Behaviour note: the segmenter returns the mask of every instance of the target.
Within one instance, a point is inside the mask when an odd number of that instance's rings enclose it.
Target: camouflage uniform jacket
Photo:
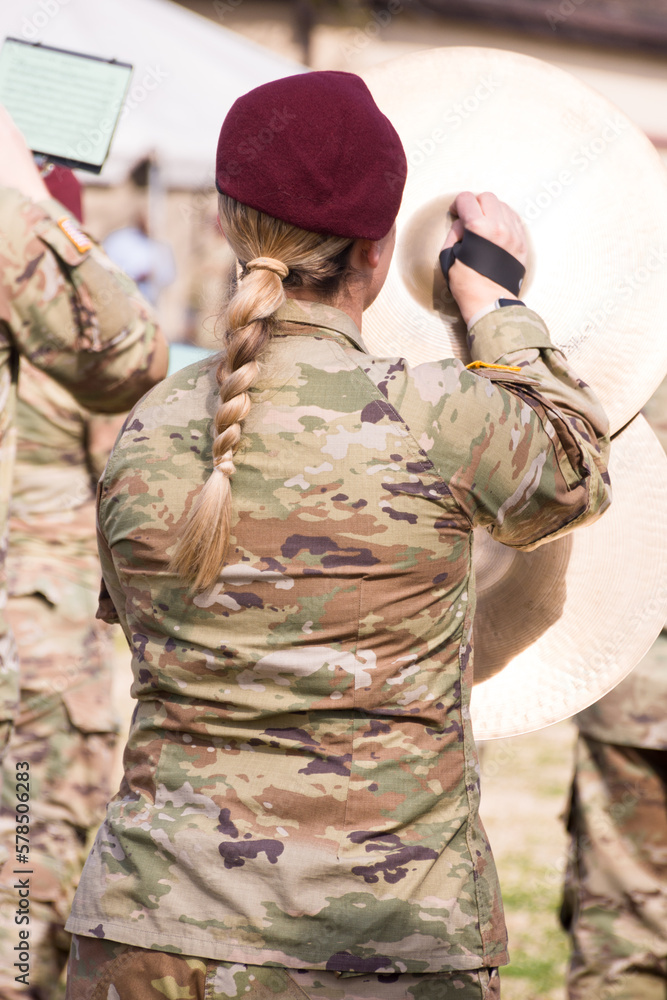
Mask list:
[[[620,745],[667,750],[667,624],[651,649],[625,680],[610,693],[575,718],[581,732],[599,741]],[[667,452],[667,380],[665,380],[642,411]]]
[[[489,525],[499,540],[525,547],[597,514],[608,502],[605,465],[607,419],[592,394],[568,370],[539,317],[521,306],[495,311],[475,324],[470,339],[475,358],[526,363],[523,373],[482,368],[471,372],[454,359],[409,368],[404,360],[370,357],[351,318],[331,307],[291,301],[278,313],[283,323],[269,347],[235,464],[231,548],[218,585],[194,597],[167,569],[168,558],[200,486],[212,472],[210,422],[218,400],[214,365],[207,361],[184,369],[151,392],[132,412],[100,483],[99,524],[103,572],[110,596],[102,614],[121,623],[133,651],[135,711],[125,759],[126,775],[86,864],[67,929],[136,945],[232,961],[350,971],[432,972],[505,964],[506,935],[494,862],[478,814],[478,765],[469,716],[475,591],[471,571],[472,525]]]
[[[18,699],[17,663],[3,613],[6,596],[5,563],[8,511],[15,447],[14,417],[19,353],[43,369],[73,392],[81,404],[110,413],[127,409],[165,372],[158,356],[163,349],[150,309],[134,286],[79,229],[57,200],[34,203],[14,190],[0,187],[0,748]]]
[[[102,632],[106,627],[94,621],[94,607],[101,576],[96,540],[95,517],[95,489],[124,416],[95,415],[77,404],[71,394],[47,375],[21,358],[16,413],[17,446],[9,520],[9,548],[7,560],[8,617],[18,638],[17,615],[24,614],[11,599],[38,596],[50,606],[52,621],[49,629],[50,665],[75,659],[78,664],[71,688],[62,692],[71,718],[85,731],[108,732],[117,729],[116,715],[109,694],[112,674],[108,647],[91,641],[91,636]],[[52,692],[53,673],[39,677],[32,670],[29,688]],[[90,619],[88,629],[73,634],[73,611],[76,620]],[[18,641],[21,655],[33,656],[33,647],[23,634],[24,647]],[[31,635],[36,623],[23,621]],[[20,684],[24,688],[25,674],[23,670]]]

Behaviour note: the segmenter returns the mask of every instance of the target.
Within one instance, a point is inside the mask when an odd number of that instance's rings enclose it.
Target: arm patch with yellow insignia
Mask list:
[[[62,231],[79,252],[84,253],[92,248],[92,243],[91,239],[79,229],[68,216],[64,216],[58,220],[57,224]]]

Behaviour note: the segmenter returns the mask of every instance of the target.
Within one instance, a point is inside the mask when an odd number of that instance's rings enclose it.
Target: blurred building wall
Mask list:
[[[461,45],[508,49],[548,61],[574,74],[604,94],[648,134],[667,159],[667,2],[663,0],[605,0],[522,0],[451,3],[447,0],[425,0],[423,5],[410,0],[386,0],[365,4],[355,0],[183,0],[180,4],[289,58],[308,62],[312,69],[333,69],[360,72],[370,66],[417,49]],[[619,44],[586,44],[583,28],[574,39],[567,29],[588,14],[590,23],[603,24],[604,11],[615,12],[614,30]],[[534,35],[522,30],[518,23],[521,9],[539,8],[545,30]],[[663,25],[654,47],[640,41],[651,33],[648,22],[639,30],[638,17],[645,8],[645,17],[652,9],[655,24]],[[466,20],[460,13],[468,6],[473,15],[477,7],[496,8],[496,23],[480,19]],[[456,8],[460,15],[451,19],[431,8]],[[590,27],[591,39],[602,34]],[[595,23],[590,16],[594,8],[598,11]],[[626,45],[622,25],[627,22]],[[309,44],[304,46],[304,33],[309,36]],[[532,30],[537,20],[533,13]]]

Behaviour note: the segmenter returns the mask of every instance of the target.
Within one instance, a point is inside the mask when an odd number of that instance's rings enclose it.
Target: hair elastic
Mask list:
[[[271,271],[283,279],[287,277],[289,273],[289,268],[282,262],[276,259],[268,257],[258,257],[248,262],[245,266],[247,271],[262,269]]]

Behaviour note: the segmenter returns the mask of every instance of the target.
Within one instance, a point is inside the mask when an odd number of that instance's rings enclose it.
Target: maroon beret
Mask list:
[[[347,72],[321,71],[288,77],[262,85],[236,100],[223,122],[217,150],[216,189],[251,207],[306,230],[352,238],[380,239],[389,232],[398,212],[407,173],[407,162],[400,138],[389,120],[378,108],[365,83],[356,75]]]
[[[61,203],[72,214],[77,217],[79,221],[83,222],[81,186],[77,178],[70,169],[56,164],[51,171],[45,178],[45,184],[51,196]]]

